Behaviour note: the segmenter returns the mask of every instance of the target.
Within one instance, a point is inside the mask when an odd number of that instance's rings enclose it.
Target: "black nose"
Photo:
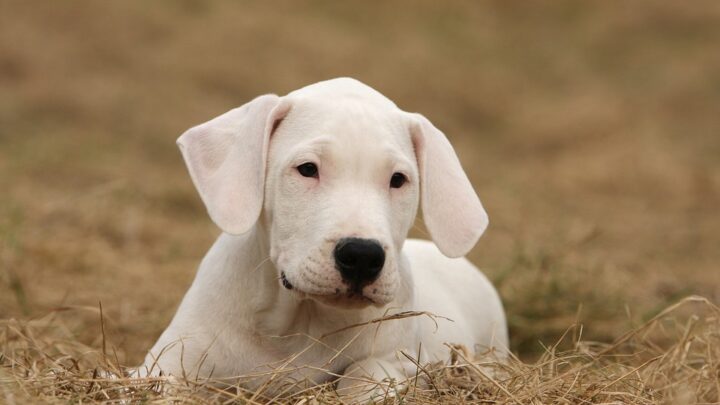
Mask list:
[[[334,250],[334,255],[337,269],[339,270],[344,280],[356,287],[362,286],[368,284],[376,279],[380,273],[383,267],[385,259],[385,254],[384,250],[378,241],[368,239],[354,238],[344,238],[339,241]]]

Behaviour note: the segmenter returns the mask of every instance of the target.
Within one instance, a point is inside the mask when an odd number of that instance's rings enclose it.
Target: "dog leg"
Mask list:
[[[392,358],[368,358],[354,363],[347,367],[338,383],[337,391],[343,398],[353,403],[381,402],[388,396],[392,397],[407,391],[409,379],[415,376],[415,365],[409,361]]]

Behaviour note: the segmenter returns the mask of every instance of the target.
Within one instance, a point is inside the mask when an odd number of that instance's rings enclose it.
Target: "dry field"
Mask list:
[[[720,229],[720,2],[464,2],[281,2],[127,1],[0,1],[0,403],[112,401],[122,397],[158,402],[157,382],[104,381],[94,369],[137,364],[168,322],[192,279],[198,262],[219,232],[206,216],[173,141],[182,131],[267,91],[282,94],[312,82],[338,76],[353,76],[380,90],[405,110],[422,112],[449,136],[490,215],[492,225],[469,257],[498,285],[508,313],[515,360],[490,377],[460,356],[446,365],[428,365],[426,376],[434,382],[429,390],[411,390],[394,398],[409,403],[711,403],[720,401]],[[178,400],[247,402],[252,393],[209,393],[191,385],[174,394]],[[330,387],[323,387],[277,402],[337,402]],[[256,394],[254,402],[273,400]]]

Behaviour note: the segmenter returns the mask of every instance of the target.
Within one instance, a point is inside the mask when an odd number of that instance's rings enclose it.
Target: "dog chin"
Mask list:
[[[348,309],[360,309],[372,306],[380,307],[382,304],[377,302],[370,298],[362,294],[354,293],[347,294],[337,294],[327,295],[307,294],[308,298],[325,305],[337,308]]]
[[[289,293],[293,294],[301,299],[308,299],[327,306],[344,309],[362,309],[370,306],[381,307],[387,303],[386,301],[371,297],[360,291],[351,291],[341,292],[339,288],[333,293],[326,293],[310,292],[306,291],[301,287],[291,284],[286,275],[285,272],[281,272],[280,280],[282,285]],[[384,298],[388,297],[380,296]]]
[[[294,289],[293,292],[304,299],[312,300],[322,305],[342,309],[362,309],[372,306],[381,307],[385,304],[376,301],[368,297],[361,293],[342,293],[326,294],[308,293],[298,289]]]

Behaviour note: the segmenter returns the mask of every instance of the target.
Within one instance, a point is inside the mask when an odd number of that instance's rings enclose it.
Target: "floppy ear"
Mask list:
[[[269,139],[275,123],[287,114],[290,106],[275,95],[263,95],[242,106],[186,131],[177,141],[189,171],[191,178],[203,201],[213,222],[225,232],[231,234],[241,234],[247,232],[258,220],[263,204],[265,170]]]
[[[433,239],[443,254],[449,257],[459,257],[468,253],[476,243],[488,225],[488,216],[463,169],[451,145],[445,135],[421,114],[411,114],[411,134],[419,167],[421,188],[421,203],[424,221]]]

